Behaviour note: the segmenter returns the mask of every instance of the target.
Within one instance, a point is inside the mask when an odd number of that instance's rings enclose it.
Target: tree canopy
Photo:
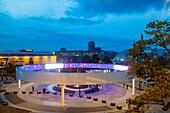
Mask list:
[[[145,91],[145,93],[137,97],[133,100],[132,99],[131,105],[133,105],[134,106],[130,109],[144,111],[150,106],[152,102],[163,102],[163,100],[170,96],[170,48],[169,50],[170,42],[170,22],[166,21],[160,21],[156,20],[156,21],[148,23],[145,30],[146,37],[143,37],[143,35],[141,35],[141,39],[136,42],[134,42],[131,49],[129,49],[127,55],[131,57],[128,61],[128,63],[131,67],[128,72],[129,75],[134,75],[145,79],[148,78],[152,78],[154,81],[154,86],[149,86]],[[162,50],[164,54],[161,56],[158,55],[157,51],[161,49]],[[143,107],[146,105],[148,107]]]

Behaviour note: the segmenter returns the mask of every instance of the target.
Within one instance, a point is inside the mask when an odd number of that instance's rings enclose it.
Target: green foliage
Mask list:
[[[103,60],[102,58],[102,63],[107,64],[111,64],[112,63],[111,59],[107,56],[104,56]]]
[[[151,78],[155,81],[153,86],[149,86],[145,91],[145,93],[135,98],[130,104],[130,109],[135,111],[136,110],[143,112],[148,109],[149,106],[154,102],[163,102],[163,100],[170,96],[170,59],[169,59],[165,56],[156,56],[158,55],[152,51],[158,49],[156,48],[160,48],[165,49],[168,54],[170,54],[169,46],[170,44],[170,22],[164,21],[160,21],[156,20],[158,21],[147,23],[145,32],[147,36],[148,34],[148,38],[143,38],[132,45],[133,47],[129,50],[127,54],[130,58],[127,62],[131,67],[128,72],[129,75],[136,75],[137,77],[146,78]]]
[[[7,68],[6,66],[7,73],[11,74],[14,73],[15,73],[15,69],[17,65],[16,66],[17,60],[13,57],[12,57],[8,59]]]
[[[84,63],[90,63],[91,61],[91,60],[90,56],[86,55],[82,57],[81,62]]]
[[[35,64],[34,63],[33,58],[30,58],[29,61],[29,65]]]
[[[170,22],[164,21],[155,20],[157,21],[155,22],[151,22],[148,24],[147,24],[145,32],[146,34],[151,36],[153,38],[147,41],[151,41],[149,42],[152,43],[164,48],[165,49],[170,53],[170,51],[167,46],[170,44]]]
[[[100,63],[101,59],[97,54],[93,54],[92,57],[92,61],[91,59],[92,63]]]
[[[81,60],[82,63],[98,63],[111,64],[112,62],[111,58],[107,57],[109,56],[103,56],[105,57],[101,59],[97,54],[93,54],[92,57],[91,57],[87,55],[83,56]]]

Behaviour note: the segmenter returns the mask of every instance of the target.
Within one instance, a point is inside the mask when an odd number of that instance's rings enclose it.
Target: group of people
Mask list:
[[[6,80],[4,81],[8,81],[8,77],[3,77],[2,75],[1,80],[3,81]]]
[[[45,88],[42,89],[44,94],[46,92],[46,88]],[[34,93],[35,89],[34,86],[32,86],[32,90]],[[81,94],[81,90],[79,88],[79,97]]]
[[[46,92],[46,88],[45,88],[42,89],[44,94]],[[32,87],[32,91],[33,93],[35,89],[33,85]]]

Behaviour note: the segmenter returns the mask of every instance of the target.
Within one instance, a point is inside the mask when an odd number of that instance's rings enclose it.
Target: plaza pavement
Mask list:
[[[88,95],[83,94],[83,98],[79,98],[78,95],[78,91],[73,97],[69,97],[68,94],[65,94],[65,108],[61,108],[60,100],[61,96],[59,91],[57,95],[49,94],[36,94],[36,91],[42,91],[42,87],[46,87],[46,85],[43,85],[31,83],[26,83],[22,84],[22,91],[26,91],[28,93],[26,94],[18,93],[17,95],[12,93],[17,90],[17,83],[12,83],[14,84],[9,84],[5,86],[8,91],[8,92],[12,92],[8,95],[5,95],[5,96],[1,94],[2,99],[5,101],[9,102],[9,106],[29,110],[33,112],[39,112],[50,113],[54,112],[63,113],[105,113],[119,112],[124,112],[127,108],[126,99],[131,97],[131,87],[127,90],[123,88],[122,89],[123,84],[111,85],[103,85],[101,90],[92,94],[86,94]],[[114,107],[110,106],[111,101],[112,102],[113,102],[123,107],[123,110],[118,110]],[[29,91],[31,91],[31,86],[35,86],[35,90],[34,94],[28,94]],[[101,102],[104,98],[107,102],[105,104]],[[92,99],[87,99],[86,96],[87,96],[91,95]],[[93,101],[93,98],[99,98],[98,99],[100,100],[97,101]],[[113,92],[117,92],[118,93],[113,93]]]
[[[100,91],[92,94],[86,95],[82,94],[85,96],[83,98],[79,98],[77,92],[73,97],[69,97],[66,93],[65,100],[65,107],[64,109],[60,107],[61,105],[60,101],[61,97],[59,91],[57,95],[49,94],[28,94],[29,91],[31,91],[31,86],[35,86],[36,91],[41,91],[43,87],[45,87],[48,85],[43,85],[32,83],[23,82],[21,91],[22,90],[27,92],[27,94],[18,93],[17,95],[12,93],[18,90],[17,86],[18,84],[9,78],[8,80],[9,84],[4,85],[2,89],[6,89],[9,92],[11,92],[10,95],[6,96],[5,97],[3,93],[0,94],[0,101],[5,101],[9,103],[9,106],[0,106],[0,112],[3,113],[20,113],[18,112],[25,113],[33,112],[46,113],[124,113],[127,108],[126,99],[129,98],[133,98],[137,95],[138,95],[144,92],[137,90],[135,90],[135,96],[131,96],[131,83],[114,83],[120,88],[113,89],[113,87],[109,85],[104,85]],[[163,106],[159,105],[152,105],[146,113],[170,113],[170,108],[167,112],[162,110]],[[123,110],[118,110],[114,107],[110,106],[111,101],[116,103],[116,105],[119,105],[123,107]],[[123,89],[123,84],[128,84],[129,86],[128,90],[127,91],[124,87]],[[98,99],[100,100],[96,101],[91,100],[95,97],[100,98]],[[85,97],[90,95],[93,98],[89,100]],[[102,103],[102,99],[106,99],[107,103],[106,104]],[[52,98],[46,98],[50,96]],[[118,93],[113,93],[113,92],[117,92]],[[117,90],[120,89],[122,90]]]

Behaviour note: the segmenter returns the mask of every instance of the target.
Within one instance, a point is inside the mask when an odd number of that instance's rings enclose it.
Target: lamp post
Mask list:
[[[135,78],[133,78],[132,81],[132,95],[135,95]]]
[[[21,86],[21,81],[22,80],[18,79],[18,88],[20,92]]]
[[[65,105],[64,98],[64,92],[65,94],[64,89],[65,85],[63,83],[61,86],[61,106],[63,109]]]

